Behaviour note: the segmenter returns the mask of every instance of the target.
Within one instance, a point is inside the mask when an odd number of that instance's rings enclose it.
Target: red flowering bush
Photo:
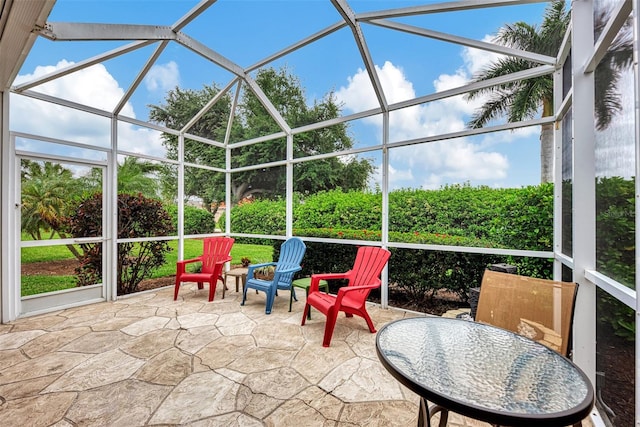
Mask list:
[[[164,236],[171,234],[174,230],[171,217],[159,201],[147,198],[141,195],[119,194],[118,199],[118,239]],[[136,292],[139,284],[144,278],[149,277],[152,271],[165,264],[165,254],[171,250],[167,241],[119,242],[117,253],[117,281],[118,295]],[[98,193],[91,196],[80,203],[75,212],[66,220],[73,237],[85,237],[102,236],[102,220],[104,213],[102,203],[102,194]],[[102,279],[102,243],[85,243],[79,245],[83,252],[80,266],[76,270],[78,287],[99,283]]]

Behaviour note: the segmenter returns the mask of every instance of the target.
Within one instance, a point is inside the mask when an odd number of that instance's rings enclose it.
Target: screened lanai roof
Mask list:
[[[389,142],[404,145],[417,137],[423,141],[435,133],[455,136],[465,128],[464,117],[474,105],[459,107],[462,92],[500,82],[505,78],[468,86],[473,74],[482,62],[479,58],[495,58],[500,52],[532,61],[532,69],[506,78],[516,80],[553,72],[556,58],[507,48],[490,42],[490,38],[504,23],[541,18],[545,2],[513,1],[428,3],[420,2],[323,1],[305,2],[235,2],[223,1],[135,2],[135,9],[127,2],[4,2],[3,16],[13,16],[21,25],[3,31],[2,46],[16,62],[14,67],[3,60],[2,81],[28,97],[74,107],[82,105],[108,115],[148,122],[148,106],[162,104],[169,89],[197,90],[212,84],[231,96],[249,90],[257,96],[281,132],[259,138],[270,138],[298,133],[337,122],[348,121],[357,129],[355,150],[367,151],[379,146],[380,136],[372,137],[366,126],[381,119],[381,113],[392,112]],[[287,123],[255,81],[256,71],[266,68],[285,68],[298,77],[310,104],[331,94],[342,106],[340,117],[319,125],[308,124],[298,129]],[[147,155],[163,157],[155,141],[131,142],[129,149],[121,136],[121,149],[140,153],[136,144],[146,146]],[[474,149],[475,164],[489,161],[489,168],[502,169],[493,152]],[[477,133],[543,124],[551,119],[541,119],[513,125],[503,121]],[[419,106],[421,118],[436,114],[425,109],[440,110],[439,118],[413,120],[406,107]],[[536,184],[539,177],[537,170],[507,185]],[[213,100],[181,130],[189,137],[189,130],[217,99]],[[482,179],[481,174],[466,177],[458,170],[450,168],[458,181]],[[411,120],[426,130],[410,129]],[[23,116],[18,105],[15,122]],[[534,144],[529,144],[530,154],[539,148]],[[26,55],[33,42],[32,55]],[[219,144],[241,142],[226,140]]]
[[[186,163],[168,155],[161,136],[166,133],[227,149],[226,165],[188,165],[226,175],[227,186],[236,166],[229,158],[246,145],[275,139],[286,140],[287,157],[264,159],[264,167],[287,165],[287,236],[292,234],[293,164],[333,156],[335,152],[313,153],[303,160],[290,154],[299,135],[347,122],[355,145],[342,156],[373,156],[378,174],[373,178],[387,196],[394,188],[437,188],[450,183],[467,183],[500,187],[516,187],[540,183],[540,130],[544,127],[555,133],[555,181],[570,180],[569,202],[560,198],[561,186],[555,185],[553,251],[481,248],[483,252],[554,259],[555,277],[569,270],[580,287],[576,308],[574,343],[576,361],[596,384],[596,297],[603,291],[628,307],[638,307],[636,291],[597,263],[608,247],[598,247],[596,209],[598,201],[594,181],[603,176],[619,176],[635,182],[638,150],[637,90],[621,90],[624,111],[607,131],[594,129],[594,71],[639,3],[635,0],[570,2],[573,23],[557,58],[506,48],[491,41],[501,25],[521,21],[538,25],[549,2],[500,0],[439,2],[399,0],[236,1],[0,0],[0,71],[3,147],[40,158],[82,159],[81,154],[59,158],[51,151],[37,157],[40,148],[28,145],[39,138],[52,145],[97,150],[104,157],[89,160],[112,167],[121,157],[134,156],[182,166]],[[555,73],[555,111],[547,117],[511,123],[501,116],[482,129],[468,129],[466,121],[485,99],[470,100],[464,95],[474,89]],[[254,93],[271,121],[269,131],[246,140],[234,139],[229,131],[219,141],[197,134],[195,125],[223,93],[236,102],[246,92]],[[2,243],[2,317],[5,322],[25,313],[16,287],[21,243],[12,216],[18,201],[11,181],[15,158],[9,149],[2,151],[3,182]],[[317,123],[291,124],[256,81],[260,70],[285,69],[298,78],[308,105],[331,95],[341,107],[337,117]],[[221,91],[185,125],[175,130],[150,121],[150,106],[163,104],[174,89],[199,91],[206,85],[214,85]],[[474,84],[473,75],[501,54],[523,58],[531,64],[528,70]],[[436,250],[441,248],[390,241],[383,224],[381,244],[402,248]],[[637,72],[628,67],[621,76],[620,87],[637,87]],[[625,205],[610,216],[630,219],[638,228],[636,209]],[[594,19],[600,8],[612,11],[595,32]],[[634,53],[637,59],[638,24],[635,20]],[[108,290],[103,300],[117,295]],[[388,204],[382,203],[383,222]],[[228,228],[224,233],[244,236]]]

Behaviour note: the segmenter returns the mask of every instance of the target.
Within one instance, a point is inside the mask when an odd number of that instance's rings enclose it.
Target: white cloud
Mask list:
[[[83,143],[105,148],[110,146],[110,119],[81,111],[13,94],[11,96],[10,124],[11,130],[24,132],[69,141]],[[111,112],[122,98],[125,92],[101,63],[35,87],[34,91],[79,103]],[[121,149],[161,157],[165,151],[159,138],[159,133],[124,123],[119,124],[119,141]],[[54,66],[39,66],[30,74],[16,76],[16,84],[23,83],[73,64],[63,60]],[[131,104],[127,102],[122,111],[124,115],[135,118],[135,113]],[[72,155],[70,150],[65,149],[58,154]]]
[[[444,141],[392,149],[390,156],[392,167],[389,174],[391,188],[420,186],[426,188],[437,188],[443,184],[469,182],[476,183],[499,182],[507,179],[510,163],[505,154],[497,151],[498,145],[511,143],[516,140],[528,137],[539,132],[537,126],[511,132],[504,132],[469,138],[460,138]],[[464,130],[469,117],[485,101],[479,98],[468,102],[462,95],[392,112],[390,116],[390,142],[401,141]],[[440,74],[433,82],[434,93],[462,86],[471,80],[474,74],[492,61],[498,58],[497,54],[464,47],[461,54],[463,65],[451,74]],[[358,112],[377,107],[377,100],[366,70],[359,69],[353,76],[349,76],[347,85],[339,88],[336,92],[337,99],[348,112]],[[382,67],[376,66],[376,71],[389,104],[415,98],[415,92],[412,82],[408,80],[401,68],[388,61]],[[382,124],[380,117],[363,120],[380,128]],[[486,36],[483,41],[490,41],[492,36]]]
[[[412,182],[415,178],[412,173],[411,169],[403,170],[399,170],[391,166],[389,168],[389,175],[391,180],[395,182]]]
[[[465,68],[471,75],[475,74],[491,63],[499,59],[502,55],[483,50],[471,48],[464,48],[461,55],[463,59]],[[486,35],[481,41],[493,44],[495,37],[491,35]]]
[[[113,110],[124,94],[124,90],[120,88],[117,82],[102,64],[97,64],[35,87],[34,91],[54,96],[108,111]],[[15,79],[17,85],[45,75],[74,64],[65,60],[62,60],[55,65],[37,66],[32,74],[20,75]],[[134,117],[132,108],[128,103],[121,113]]]
[[[179,85],[179,73],[178,64],[173,61],[167,62],[169,63],[155,65],[150,69],[144,79],[145,86],[150,91],[158,91],[156,90],[166,91],[174,88]]]

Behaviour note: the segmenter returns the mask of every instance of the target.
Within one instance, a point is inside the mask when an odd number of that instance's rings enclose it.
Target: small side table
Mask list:
[[[308,292],[310,287],[311,277],[307,277],[299,279],[292,281],[292,290],[290,296],[290,303],[289,312],[291,312],[292,306],[292,301],[294,297],[295,292],[293,288],[294,287],[305,289],[306,296],[308,296]],[[319,280],[319,289],[323,290],[327,293],[329,293],[329,286],[327,280]],[[310,319],[311,317],[311,310],[309,310],[307,318]]]
[[[240,268],[235,268],[228,271],[224,273],[224,277],[225,281],[223,289],[222,298],[224,299],[225,292],[226,288],[227,277],[232,276],[230,277],[235,277],[235,284],[236,291],[237,293],[239,290],[240,279],[244,290],[244,284],[245,284],[248,271],[248,268],[238,267]]]

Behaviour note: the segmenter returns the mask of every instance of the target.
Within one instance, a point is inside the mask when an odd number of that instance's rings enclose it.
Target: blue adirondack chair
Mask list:
[[[270,314],[278,290],[289,290],[293,293],[292,286],[292,281],[295,273],[301,269],[301,262],[307,247],[300,238],[295,237],[291,237],[282,244],[279,258],[277,262],[264,263],[251,265],[248,268],[247,277],[243,292],[243,297],[241,305],[245,305],[248,289],[252,289],[265,292],[266,296],[266,304],[265,313]],[[266,267],[268,266],[275,266],[274,275],[273,280],[269,281],[258,279],[254,277],[254,271],[258,268]]]

